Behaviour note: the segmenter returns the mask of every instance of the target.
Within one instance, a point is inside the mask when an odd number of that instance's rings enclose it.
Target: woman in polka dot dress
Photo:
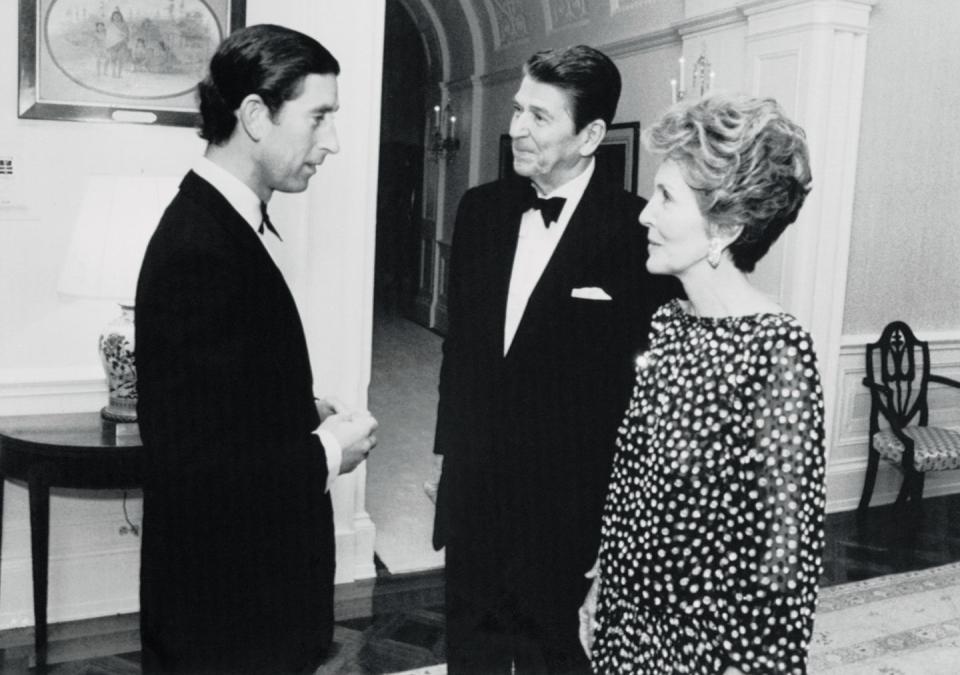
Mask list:
[[[595,672],[712,675],[805,673],[822,557],[825,495],[822,393],[810,336],[795,320],[750,283],[746,275],[800,210],[811,181],[804,134],[772,100],[716,95],[676,106],[643,135],[646,148],[664,157],[655,179],[655,194],[639,218],[648,231],[650,272],[678,276],[689,299],[661,306],[653,319],[650,349],[636,359],[636,384],[620,430],[604,515],[597,576],[581,611],[581,636]]]

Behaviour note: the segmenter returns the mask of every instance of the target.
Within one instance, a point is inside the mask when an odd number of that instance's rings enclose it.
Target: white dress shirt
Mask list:
[[[504,334],[504,356],[508,353],[529,299],[564,232],[594,172],[596,160],[592,159],[582,173],[547,195],[538,195],[544,198],[562,197],[566,200],[557,221],[548,228],[544,223],[541,211],[532,208],[523,213],[517,246],[511,274],[506,310]]]
[[[258,233],[262,218],[259,198],[252,189],[231,173],[202,155],[194,164],[192,168],[195,173],[213,186],[257,233],[257,237],[276,264],[276,260],[270,246],[279,243],[278,239],[266,229],[263,237]],[[318,429],[313,433],[317,433],[324,448],[328,469],[326,487],[327,492],[331,489],[339,474],[342,460],[342,448],[334,435],[326,429]]]

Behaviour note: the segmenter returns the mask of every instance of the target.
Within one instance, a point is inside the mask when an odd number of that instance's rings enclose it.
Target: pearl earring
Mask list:
[[[722,249],[719,241],[715,239],[712,239],[709,244],[708,252],[706,258],[709,265],[714,269],[718,267],[721,261]]]

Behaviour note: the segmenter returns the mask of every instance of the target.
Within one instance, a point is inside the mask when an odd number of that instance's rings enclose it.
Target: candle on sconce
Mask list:
[[[715,72],[711,69],[709,76],[709,90],[712,91],[714,87],[715,77]]]
[[[449,126],[448,137],[451,141],[456,139],[456,124],[457,118],[452,114],[449,118]]]
[[[435,105],[433,109],[434,111],[434,127],[439,133],[441,124],[441,109],[439,105]]]
[[[680,91],[685,91],[685,59],[682,55],[679,59],[679,67],[680,71],[679,86]]]
[[[671,92],[671,100],[673,104],[677,104],[677,81],[674,77],[670,80]]]

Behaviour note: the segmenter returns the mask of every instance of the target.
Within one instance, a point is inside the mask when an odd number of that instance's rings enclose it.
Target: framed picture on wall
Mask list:
[[[195,85],[204,77],[211,56],[226,35],[245,24],[246,0],[19,0],[19,88],[18,117],[30,119],[135,122],[194,127],[199,119]]]
[[[639,122],[611,124],[604,139],[596,153],[597,169],[622,184],[625,190],[636,194],[640,126]],[[500,136],[499,153],[499,178],[511,176],[513,160],[510,135],[504,134]]]

